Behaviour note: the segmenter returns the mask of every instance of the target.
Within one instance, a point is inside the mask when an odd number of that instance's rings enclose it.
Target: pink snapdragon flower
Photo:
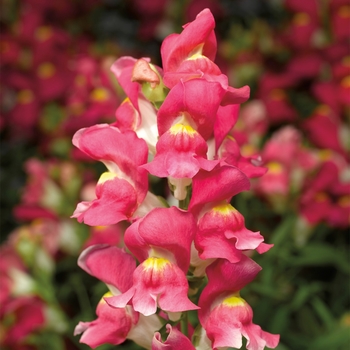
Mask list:
[[[243,217],[229,202],[233,195],[249,188],[249,181],[245,175],[238,169],[231,166],[226,165],[216,168],[210,172],[200,172],[193,180],[192,197],[188,208],[196,215],[198,222],[198,230],[195,237],[194,243],[201,259],[225,258],[234,263],[239,261],[242,256],[242,251],[256,249],[260,253],[267,251],[272,246],[263,243],[264,239],[259,232],[253,232],[245,228]],[[235,181],[231,180],[235,177]]]
[[[260,232],[255,232],[248,230],[245,226],[244,217],[232,206],[224,201],[217,204],[207,211],[198,221],[198,231],[195,238],[195,245],[199,253],[200,259],[224,258],[228,260],[232,263],[235,263],[241,259],[243,251],[256,249],[259,253],[267,252],[272,246],[263,243],[264,239]]]
[[[171,89],[168,95],[159,110],[157,116],[157,124],[160,137],[173,125],[180,122],[191,125],[206,141],[212,135],[217,112],[220,104],[225,93],[220,84],[216,82],[210,82],[203,79],[196,78],[185,82],[181,82]],[[211,91],[212,93],[208,95],[206,91]]]
[[[303,124],[302,127],[306,132],[310,140],[318,147],[325,149],[330,149],[335,151],[343,155],[346,155],[345,142],[343,142],[342,131],[346,129],[346,125],[345,125],[340,121],[338,116],[333,112],[329,106],[325,105],[320,105],[312,114]]]
[[[350,181],[342,179],[342,174],[347,171],[348,166],[342,167],[341,164],[337,164],[333,159],[329,159],[320,164],[317,174],[313,177],[309,177],[305,183],[305,188],[300,199],[300,215],[305,218],[310,225],[315,225],[323,221],[328,223],[330,226],[344,228],[349,226],[350,220],[349,211],[350,213]],[[333,156],[334,160],[337,158]]]
[[[189,267],[191,243],[197,226],[192,215],[175,207],[169,208],[157,208],[153,210],[143,218],[133,223],[125,232],[125,244],[140,262],[133,275],[133,286],[122,294],[106,300],[110,305],[116,307],[123,307],[131,302],[135,310],[147,316],[156,313],[158,307],[167,312],[178,312],[197,309],[199,308],[187,298],[188,286],[186,274]]]
[[[148,184],[146,171],[139,166],[147,162],[148,149],[144,140],[138,138],[133,131],[127,131],[122,133],[115,127],[110,126],[106,124],[101,124],[90,128],[82,129],[76,133],[73,139],[73,144],[92,158],[103,162],[109,170],[101,176],[96,188],[96,199],[91,202],[81,202],[78,206],[73,215],[79,222],[83,221],[90,225],[107,225],[114,224],[122,220],[130,219],[147,195]]]
[[[253,280],[262,268],[249,258],[244,255],[239,262],[233,264],[224,259],[220,259],[209,266],[206,270],[208,278],[208,283],[201,294],[198,305],[202,308],[198,312],[199,320],[212,344],[213,349],[224,347],[229,347],[240,348],[242,345],[242,335],[248,340],[247,345],[247,350],[263,350],[265,346],[274,348],[278,345],[279,339],[279,335],[274,335],[261,330],[259,326],[252,323],[253,312],[247,302],[239,296],[239,292],[242,288]]]
[[[181,81],[186,81],[195,78],[200,78],[205,80],[219,83],[225,92],[222,104],[237,103],[245,102],[249,96],[249,87],[246,86],[236,90],[228,85],[228,79],[226,75],[222,74],[219,68],[214,62],[216,54],[217,45],[214,31],[215,25],[215,21],[213,16],[209,9],[205,9],[199,13],[194,21],[183,26],[183,30],[181,34],[171,34],[162,42],[161,53],[164,72],[164,84],[171,89]]]
[[[161,177],[169,177],[171,183],[176,183],[176,179],[190,179],[197,174],[200,169],[211,170],[215,167],[218,162],[207,160],[207,154],[208,148],[207,144],[198,132],[189,125],[179,123],[172,126],[167,132],[162,135],[157,143],[156,150],[156,155],[151,162],[142,166],[152,174]],[[176,198],[181,199],[181,195],[174,194]]]
[[[275,202],[276,206],[282,209],[282,203],[286,204],[291,193],[298,193],[302,187],[307,174],[315,168],[319,162],[315,152],[302,146],[302,140],[300,132],[292,126],[285,126],[274,133],[269,141],[264,145],[262,152],[262,156],[264,163],[268,170],[266,174],[256,182],[255,188],[258,193],[262,194]]]
[[[103,296],[96,309],[97,319],[90,322],[79,322],[75,329],[74,335],[83,333],[80,342],[85,343],[94,348],[105,343],[117,345],[123,343],[127,338],[135,341],[139,344],[149,349],[154,331],[159,329],[162,325],[156,317],[150,317],[147,322],[130,306],[126,306],[122,308],[113,308],[106,303],[105,299],[122,293],[132,286],[132,275],[136,267],[136,263],[133,257],[117,247],[103,244],[99,245],[91,246],[83,251],[78,260],[78,265],[91,275],[101,280],[109,287],[110,291]]]

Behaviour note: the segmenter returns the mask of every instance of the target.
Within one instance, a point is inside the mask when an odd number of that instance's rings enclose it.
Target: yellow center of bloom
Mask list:
[[[301,12],[294,15],[293,20],[293,24],[297,26],[304,26],[309,24],[310,22],[310,16],[306,13]]]
[[[246,157],[253,156],[256,152],[256,151],[253,145],[248,144],[241,146],[241,154]]]
[[[78,102],[70,105],[69,108],[70,113],[71,113],[75,116],[80,116],[83,112],[85,109],[83,104]]]
[[[346,76],[348,77],[343,78],[341,82],[341,85],[346,88],[349,88],[350,86],[350,76]]]
[[[105,230],[107,226],[96,226],[93,228],[97,231],[104,231]]]
[[[350,65],[350,56],[347,56],[342,59],[342,64],[347,67],[349,67]]]
[[[82,75],[80,74],[76,76],[74,82],[77,86],[81,87],[85,85],[86,81],[85,77]]]
[[[343,196],[342,196],[338,199],[337,204],[338,202],[339,206],[344,207],[348,207],[350,204],[350,195],[345,195]]]
[[[93,101],[100,102],[108,100],[108,99],[110,96],[109,92],[107,89],[103,88],[96,88],[91,92],[90,97]]]
[[[246,303],[246,301],[238,295],[234,294],[224,299],[225,300],[221,303],[225,306],[232,307],[240,306],[244,306]]]
[[[35,36],[37,40],[42,42],[45,41],[51,37],[53,32],[51,28],[52,27],[46,26],[40,26],[35,32]]]
[[[0,43],[0,52],[3,53],[7,53],[5,52],[9,51],[10,47],[10,44],[8,42],[4,41],[3,41],[1,42]]]
[[[327,160],[331,159],[332,153],[332,151],[328,149],[323,149],[325,150],[320,150],[318,154],[319,158],[323,161],[327,161]]]
[[[56,70],[55,66],[51,63],[50,62],[46,62],[39,65],[37,72],[38,76],[43,79],[51,78],[54,74],[55,74]]]
[[[129,97],[126,97],[122,102],[122,104],[129,103],[130,101]]]
[[[286,95],[284,91],[281,89],[274,89],[269,93],[269,97],[273,100],[284,100],[286,99]]]
[[[190,125],[176,124],[175,124],[169,130],[172,135],[176,135],[180,133],[185,133],[189,135],[191,137],[195,137],[193,136],[197,133],[196,132]]]
[[[189,55],[187,59],[189,60],[193,60],[204,57],[206,57],[202,55],[202,53],[204,44],[201,44],[199,45],[193,50],[192,51]]]
[[[280,163],[276,162],[271,162],[267,164],[267,165],[269,172],[270,173],[275,174],[279,174],[283,172],[283,167]]]
[[[244,130],[245,125],[242,120],[243,119],[238,119],[238,120],[234,126],[235,130]]]
[[[329,114],[331,110],[329,106],[323,104],[319,106],[315,109],[315,113],[326,116],[329,115]]]
[[[340,321],[341,325],[343,325],[347,327],[350,327],[350,312],[348,312],[344,314]]]
[[[102,297],[99,302],[100,304],[104,304],[107,302],[103,299],[106,298],[113,297],[113,294],[109,291],[105,293]]]
[[[112,180],[113,180],[113,179],[118,177],[116,173],[108,172],[104,172],[100,177],[97,184],[102,184],[107,181]]]
[[[214,207],[212,210],[215,214],[219,214],[225,216],[230,215],[233,211],[237,211],[236,210],[231,204],[224,202]]]
[[[327,194],[323,192],[320,192],[316,194],[314,198],[315,201],[318,202],[324,202],[328,199],[328,195]]]
[[[24,90],[19,91],[17,95],[17,99],[18,103],[22,104],[26,104],[31,103],[34,99],[34,95],[32,91],[28,89],[24,89]]]
[[[150,257],[142,263],[143,266],[145,270],[152,270],[161,271],[165,269],[170,263],[170,261],[164,258]]]
[[[345,18],[349,18],[350,16],[350,6],[348,5],[343,5],[345,6],[341,6],[338,11],[339,16]]]

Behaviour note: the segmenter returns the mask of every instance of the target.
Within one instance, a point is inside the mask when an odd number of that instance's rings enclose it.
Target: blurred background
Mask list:
[[[350,192],[349,150],[350,146],[350,5],[348,0],[82,0],[1,0],[0,31],[1,76],[0,97],[1,166],[0,171],[1,206],[0,227],[0,347],[5,350],[58,349],[89,349],[72,335],[76,323],[96,319],[95,308],[107,287],[78,268],[77,259],[83,248],[96,243],[122,244],[123,225],[90,228],[70,218],[78,202],[93,197],[96,182],[104,168],[89,159],[72,146],[71,138],[78,129],[100,123],[115,123],[115,109],[126,97],[108,68],[120,56],[148,57],[161,67],[160,44],[167,35],[180,31],[183,24],[193,20],[202,9],[210,8],[215,18],[218,47],[216,62],[234,87],[251,86],[251,99],[241,106],[240,117],[232,133],[243,159],[260,155],[268,174],[253,180],[251,191],[235,196],[232,204],[245,216],[247,229],[261,232],[275,247],[266,254],[252,257],[264,268],[257,279],[241,292],[254,310],[254,321],[267,331],[281,334],[280,350],[345,350],[350,348],[349,228]],[[154,183],[154,192],[162,194],[165,182]],[[127,341],[120,349],[139,349]],[[106,345],[99,348],[106,350],[116,348]]]

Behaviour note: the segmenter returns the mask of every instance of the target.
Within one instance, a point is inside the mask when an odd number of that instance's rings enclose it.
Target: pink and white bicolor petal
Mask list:
[[[117,126],[123,133],[127,130],[133,130],[137,135],[140,139],[144,139],[148,146],[150,153],[154,154],[156,145],[158,139],[157,118],[157,113],[155,109],[151,103],[143,96],[139,95],[138,101],[139,111],[135,109],[131,102],[129,98],[125,99],[119,107],[116,112],[116,116],[117,120],[113,125]]]
[[[154,335],[152,343],[152,350],[176,350],[180,349],[189,350],[195,350],[194,346],[188,338],[182,333],[178,329],[174,328],[169,324],[167,324],[166,327],[168,335],[166,340],[163,343],[160,333],[156,332]]]

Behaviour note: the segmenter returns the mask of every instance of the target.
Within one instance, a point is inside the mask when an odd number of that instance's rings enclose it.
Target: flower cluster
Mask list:
[[[272,247],[265,243],[262,234],[246,229],[244,217],[230,204],[233,196],[250,188],[250,179],[265,174],[259,157],[244,157],[230,133],[237,120],[240,105],[249,98],[249,87],[237,88],[229,87],[228,78],[214,62],[217,46],[214,30],[215,22],[210,10],[206,9],[199,13],[194,21],[186,24],[180,34],[172,34],[163,41],[161,49],[162,68],[153,65],[148,58],[121,57],[113,64],[111,69],[127,97],[116,111],[116,122],[112,124],[100,124],[79,130],[73,137],[73,144],[92,159],[103,162],[107,169],[101,176],[96,186],[94,200],[80,202],[72,215],[80,222],[93,226],[102,226],[127,221],[129,225],[124,234],[124,248],[106,244],[93,245],[83,251],[78,262],[80,267],[106,284],[109,289],[97,306],[97,319],[89,322],[81,322],[76,326],[75,334],[82,334],[80,341],[94,348],[105,343],[120,344],[129,338],[147,349],[200,349],[242,346],[242,335],[247,339],[247,350],[261,350],[267,347],[276,348],[280,336],[267,333],[252,322],[253,315],[251,307],[240,295],[240,290],[253,280],[262,268],[249,257],[256,251],[261,255]],[[154,195],[148,179],[167,178],[170,191],[165,199]],[[198,312],[199,324],[189,322],[189,315]]]
[[[82,22],[84,18],[97,5],[90,1],[86,1],[61,5],[51,4],[41,1],[25,0],[18,9],[17,17],[12,24],[3,30],[0,37],[1,59],[0,68],[2,72],[0,131],[4,131],[7,137],[11,139],[32,141],[35,137],[47,153],[61,153],[70,146],[69,138],[81,127],[96,124],[102,120],[111,121],[118,101],[105,66],[105,60],[101,60],[96,52],[95,42],[83,32],[75,37],[71,34],[69,21]]]

